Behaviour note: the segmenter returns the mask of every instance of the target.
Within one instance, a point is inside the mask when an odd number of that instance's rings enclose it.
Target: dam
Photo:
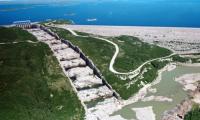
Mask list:
[[[119,103],[118,101],[119,97],[119,96],[106,81],[91,60],[88,59],[80,49],[68,41],[59,39],[59,37],[49,29],[43,26],[38,25],[36,28],[27,29],[27,31],[36,36],[38,40],[47,44],[48,44],[57,59],[65,74],[70,80],[70,82],[74,90],[77,94],[80,100],[86,111],[86,119],[99,120],[103,115],[105,119],[105,117],[109,117],[107,113],[109,109],[111,106],[118,107]]]

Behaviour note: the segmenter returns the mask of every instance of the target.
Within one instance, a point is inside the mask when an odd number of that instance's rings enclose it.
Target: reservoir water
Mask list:
[[[136,117],[135,112],[131,109],[134,108],[139,108],[152,106],[153,108],[153,110],[156,115],[156,120],[160,120],[162,115],[164,111],[169,110],[170,110],[173,108],[183,100],[187,97],[187,93],[183,90],[181,85],[175,81],[175,78],[181,76],[185,74],[196,73],[200,73],[200,67],[194,67],[182,66],[178,66],[177,68],[171,71],[166,71],[162,73],[162,78],[161,82],[156,85],[155,85],[152,87],[157,89],[157,92],[155,93],[149,93],[148,92],[147,97],[152,95],[157,96],[165,96],[173,99],[173,101],[171,102],[156,102],[152,101],[148,102],[144,102],[140,101],[127,106],[126,106],[120,110],[114,113],[113,115],[120,115],[124,118],[128,120],[131,119],[136,119]]]
[[[26,20],[28,19],[34,22],[37,21],[43,21],[49,19],[69,19],[73,20],[76,24],[89,25],[112,25],[135,26],[162,26],[185,27],[200,27],[200,0],[93,0],[93,2],[90,0],[86,0],[90,2],[85,2],[85,0],[72,0],[71,2],[66,2],[55,4],[56,3],[48,4],[30,4],[14,3],[10,2],[10,4],[0,4],[0,25],[6,24],[10,24],[14,22],[12,21]]]

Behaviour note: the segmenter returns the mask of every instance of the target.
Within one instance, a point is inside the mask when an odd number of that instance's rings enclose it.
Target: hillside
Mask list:
[[[75,36],[73,35],[67,30],[59,28],[51,28],[51,30],[58,34],[61,38],[71,41],[73,44],[81,48],[81,49],[94,63],[100,70],[103,75],[108,82],[120,95],[123,99],[127,99],[140,90],[143,86],[141,82],[146,83],[144,84],[151,83],[157,76],[157,71],[163,67],[168,63],[166,62],[162,62],[156,61],[149,64],[147,64],[143,67],[141,71],[148,70],[147,72],[141,72],[137,77],[129,79],[130,80],[122,80],[120,76],[111,72],[109,69],[110,62],[115,51],[115,47],[107,42],[95,38],[90,35],[89,37],[85,37]],[[133,70],[142,64],[142,62],[152,59],[167,56],[172,53],[169,50],[145,43],[142,42],[137,38],[125,36],[122,36],[118,38],[107,38],[111,41],[113,41],[118,44],[120,51],[118,57],[114,66],[117,70],[124,71],[128,71]],[[119,44],[116,39],[120,39],[120,40]],[[136,43],[142,44],[140,46],[136,46],[138,45]],[[86,33],[82,33],[80,34],[87,35]],[[140,80],[141,76],[145,76],[142,79],[141,78]]]
[[[20,120],[83,120],[84,116],[84,110],[74,91],[72,91],[72,88],[68,80],[64,75],[60,67],[56,58],[52,54],[49,48],[46,44],[39,42],[28,42],[28,40],[33,41],[38,41],[32,35],[25,31],[17,28],[0,28],[1,37],[0,42],[2,43],[4,42],[9,44],[0,44],[0,97],[0,118],[3,120],[11,120],[15,119]],[[14,44],[15,41],[20,42]]]

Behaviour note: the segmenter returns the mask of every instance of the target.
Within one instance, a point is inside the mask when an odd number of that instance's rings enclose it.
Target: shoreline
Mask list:
[[[146,42],[152,44],[152,43],[162,47],[167,48],[173,51],[178,54],[179,54],[200,53],[200,47],[199,49],[200,41],[200,28],[190,28],[170,27],[162,27],[142,26],[114,26],[94,25],[58,25],[55,27],[63,28],[67,28],[76,31],[83,32],[95,35],[103,36],[108,37],[115,37],[123,35],[133,36],[139,38],[141,41]]]
[[[128,105],[133,104],[141,100],[147,99],[145,98],[148,93],[151,92],[152,88],[152,86],[153,86],[161,82],[162,78],[162,73],[165,71],[174,70],[172,69],[168,69],[171,68],[169,67],[174,68],[174,64],[167,64],[167,65],[158,71],[158,75],[155,80],[151,83],[144,85],[143,88],[142,88],[134,95],[127,100],[119,100],[119,102],[118,109],[113,110],[111,115],[117,111]],[[153,108],[151,108],[152,106],[146,107],[136,108],[132,108],[136,110],[135,112],[138,112],[137,119],[139,119],[140,120],[140,119],[142,115],[141,112],[143,112],[147,115],[150,115],[152,117],[151,120],[155,120],[156,119],[155,116],[156,116],[154,112],[151,109]],[[156,101],[165,102],[164,101],[170,102],[172,101],[171,99],[163,96],[158,96],[158,99],[156,100],[156,96],[151,96],[154,98],[151,100]],[[122,116],[118,115],[114,115],[116,116],[110,116],[110,118],[118,116],[118,118]],[[165,100],[163,101],[159,98],[164,98]],[[150,107],[150,109],[149,111],[149,107]],[[142,118],[141,120],[144,120]],[[124,118],[123,120],[125,120]],[[138,110],[140,111],[137,111]]]
[[[191,27],[173,27],[151,26],[121,26],[115,25],[117,26],[109,25],[79,25],[75,24],[73,25],[56,25],[59,26],[64,26],[73,30],[76,30],[82,32],[92,33],[96,33],[97,35],[108,36],[116,36],[118,34],[123,35],[132,34],[129,32],[130,33],[125,33],[123,34],[124,31],[126,30],[126,31],[130,30],[132,33],[138,30],[146,30],[141,32],[153,31],[152,32],[152,33],[159,32],[183,32],[183,33],[187,32],[192,33],[197,35],[200,36],[200,26],[199,28]],[[103,30],[106,30],[106,32],[102,33]],[[116,32],[116,31],[119,33],[113,33]],[[119,30],[116,28],[120,28]],[[114,32],[110,32],[113,31],[115,31]],[[162,31],[157,31],[160,30]],[[190,33],[189,35],[191,35]],[[194,32],[195,30],[195,33]]]
[[[200,63],[177,63],[177,65],[181,66],[194,67],[200,67]]]
[[[187,92],[188,97],[185,98],[181,103],[177,104],[178,105],[170,110],[166,111],[165,111],[163,115],[162,120],[167,120],[171,119],[175,117],[178,119],[182,120],[187,113],[191,110],[193,105],[196,104],[200,104],[200,84],[198,83],[200,80],[200,73],[193,73],[191,74],[185,74],[176,78],[175,77],[175,81],[179,83],[182,87],[185,92]]]
[[[102,24],[103,25],[98,24],[94,25],[96,24],[76,24],[72,19],[71,22],[72,20],[74,24],[71,25],[76,26],[83,26],[87,27],[90,26],[105,27],[128,27],[143,28],[166,28],[175,29],[173,28],[178,29],[200,29],[200,27],[188,26],[158,26],[144,25],[110,25],[112,24],[108,25]],[[2,26],[12,26],[12,23],[8,24],[0,24],[0,28]],[[47,20],[42,20],[44,21],[34,21],[30,23],[38,23],[46,21]],[[52,20],[54,20],[53,18]],[[67,18],[66,20],[68,20]]]
[[[163,68],[158,71],[158,75],[156,79],[151,83],[147,84],[142,88],[141,87],[140,91],[133,96],[127,100],[120,100],[120,105],[121,109],[126,106],[132,104],[133,104],[141,100],[141,101],[145,102],[146,101],[150,101],[148,100],[153,101],[166,102],[170,102],[174,101],[170,98],[168,98],[164,96],[154,96],[146,97],[146,96],[150,91],[151,93],[152,86],[153,86],[160,83],[162,79],[162,76],[163,72],[167,71],[171,71],[175,69],[176,69],[177,66],[180,66],[180,64],[176,63],[170,63]],[[181,66],[187,66],[187,62],[186,64],[181,64]],[[200,67],[200,64],[194,66],[199,67]],[[144,110],[142,109],[146,107],[142,107],[139,109]],[[191,64],[188,65],[191,66]],[[148,113],[151,114],[153,113]],[[146,114],[148,114],[147,112]]]
[[[169,64],[167,65],[163,68],[158,71],[158,75],[155,80],[151,83],[144,85],[143,88],[142,88],[134,95],[127,100],[121,100],[120,102],[122,105],[122,107],[127,106],[127,105],[135,103],[139,101],[140,100],[144,99],[148,92],[150,92],[152,86],[153,86],[161,82],[162,78],[162,73],[166,71],[169,71],[169,67],[173,67],[174,69],[174,65],[173,64]]]
[[[142,28],[168,28],[168,29],[170,28],[175,29],[173,28],[182,29],[200,29],[200,27],[193,27],[181,26],[183,27],[179,26],[149,26],[143,25],[145,26],[141,25],[98,25],[84,24],[75,24],[72,26],[82,26],[89,27],[87,26],[97,27],[95,26],[100,27],[127,27]],[[71,26],[70,24],[69,26]]]

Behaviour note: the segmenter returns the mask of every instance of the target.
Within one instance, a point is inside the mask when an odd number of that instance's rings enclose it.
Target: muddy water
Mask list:
[[[175,82],[175,78],[181,76],[185,74],[196,73],[200,73],[200,67],[195,67],[181,66],[177,66],[177,68],[171,71],[166,71],[162,73],[162,78],[161,82],[156,85],[155,85],[151,88],[156,88],[158,92],[154,93],[148,93],[146,97],[153,95],[156,96],[165,96],[173,99],[173,102],[154,102],[156,101],[144,102],[140,101],[129,105],[114,113],[113,115],[120,115],[125,119],[129,120],[132,119],[136,119],[136,117],[135,112],[130,108],[137,108],[144,107],[153,106],[153,110],[156,115],[156,120],[160,120],[162,115],[164,111],[172,109],[174,107],[187,97],[187,93],[183,90],[181,85],[179,83]]]

